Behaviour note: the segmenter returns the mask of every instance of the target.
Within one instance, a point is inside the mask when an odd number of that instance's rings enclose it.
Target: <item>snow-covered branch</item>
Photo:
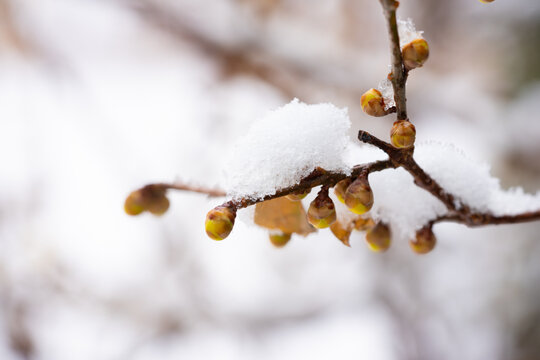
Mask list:
[[[432,229],[434,224],[445,221],[461,223],[471,227],[540,220],[540,194],[528,195],[520,189],[502,190],[497,179],[490,176],[487,166],[468,159],[452,147],[427,145],[423,148],[416,144],[416,128],[409,119],[406,107],[406,82],[410,71],[423,66],[429,55],[429,46],[411,20],[399,20],[395,14],[399,4],[396,0],[380,0],[387,23],[391,51],[392,71],[378,89],[369,89],[360,99],[365,114],[378,117],[396,113],[396,119],[390,131],[390,144],[364,131],[359,131],[358,140],[383,151],[374,155],[368,146],[360,147],[349,139],[350,122],[347,109],[340,109],[329,103],[309,105],[296,100],[267,114],[255,122],[238,143],[224,164],[226,176],[225,191],[180,184],[151,184],[131,193],[125,204],[126,212],[133,215],[146,211],[160,215],[170,206],[165,192],[170,189],[202,193],[211,196],[228,196],[227,200],[209,212],[206,219],[206,232],[212,239],[223,240],[232,231],[238,210],[257,204],[259,212],[257,224],[271,229],[270,237],[275,246],[284,246],[293,232],[305,236],[317,228],[330,227],[334,235],[346,245],[352,229],[367,230],[366,240],[374,251],[384,251],[389,247],[392,236],[409,238],[412,249],[419,254],[432,250],[436,241]],[[305,212],[300,201],[314,188],[321,186],[320,190]],[[275,204],[263,211],[259,206],[286,197],[297,205]],[[284,226],[279,218],[295,216],[297,227]],[[299,223],[298,216],[302,217],[303,225]],[[334,195],[328,191],[334,187]],[[267,216],[273,213],[271,222]]]

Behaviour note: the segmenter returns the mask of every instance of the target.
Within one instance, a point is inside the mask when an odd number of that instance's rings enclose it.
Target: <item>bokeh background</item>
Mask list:
[[[221,200],[188,193],[171,193],[172,208],[160,219],[146,214],[132,219],[123,213],[123,200],[130,191],[150,182],[178,180],[219,187],[228,150],[254,119],[296,97],[307,103],[330,102],[348,109],[353,123],[351,137],[361,128],[386,138],[392,119],[366,117],[358,106],[361,93],[386,78],[389,55],[384,20],[377,0],[0,0],[0,359],[86,360],[213,359],[539,359],[540,347],[540,223],[472,229],[450,224],[437,224],[438,248],[427,256],[414,255],[405,243],[395,243],[386,254],[370,253],[360,232],[351,238],[352,248],[346,248],[326,231],[304,238],[295,238],[283,249],[273,249],[264,230],[239,221],[232,235],[223,242],[210,241],[203,232],[204,214]],[[412,17],[430,44],[431,56],[425,67],[412,73],[408,85],[409,111],[421,142],[433,139],[456,144],[472,158],[488,162],[505,187],[520,185],[532,193],[540,189],[540,120],[537,107],[540,102],[540,2],[536,0],[496,0],[490,5],[474,0],[403,0],[398,11],[402,18]]]

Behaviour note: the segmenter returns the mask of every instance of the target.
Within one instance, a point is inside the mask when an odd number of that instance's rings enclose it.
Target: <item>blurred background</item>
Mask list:
[[[232,235],[221,243],[209,240],[202,229],[206,212],[222,200],[189,193],[171,193],[171,209],[160,218],[145,214],[131,219],[122,210],[127,193],[149,182],[178,180],[219,187],[227,151],[254,119],[296,97],[307,103],[330,102],[350,110],[353,138],[360,127],[386,139],[392,118],[370,118],[362,113],[358,101],[364,90],[376,86],[388,73],[389,53],[384,20],[377,0],[0,0],[0,359],[88,360],[207,359],[539,359],[540,347],[540,223],[472,229],[447,223],[435,226],[439,246],[429,256],[415,256],[404,242],[395,243],[386,254],[370,253],[360,232],[353,235],[348,249],[325,230],[305,238],[294,238],[284,249],[273,249],[264,230],[239,221]],[[403,0],[398,11],[403,19],[411,16],[430,44],[431,57],[424,67],[411,73],[408,84],[409,114],[417,128],[419,141],[438,140],[457,144],[472,158],[488,162],[505,187],[522,185],[530,193],[540,190],[540,121],[536,107],[540,102],[540,2],[533,0],[497,1],[485,5],[476,0]]]

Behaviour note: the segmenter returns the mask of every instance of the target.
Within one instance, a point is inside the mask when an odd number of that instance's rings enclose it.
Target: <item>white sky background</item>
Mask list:
[[[401,359],[405,358],[470,359],[501,359],[518,353],[523,329],[538,323],[539,267],[538,224],[472,229],[446,224],[437,226],[438,248],[424,258],[412,254],[405,242],[394,243],[387,254],[370,253],[359,234],[353,235],[351,250],[324,231],[305,239],[296,237],[282,251],[272,248],[264,231],[238,222],[231,236],[219,244],[204,236],[204,214],[219,202],[199,195],[171,193],[171,210],[162,217],[126,217],[121,206],[128,192],[149,182],[180,179],[208,185],[219,185],[227,152],[253,119],[292,100],[276,88],[250,76],[223,78],[219,62],[187,41],[174,39],[141,20],[132,10],[107,2],[76,0],[17,0],[14,10],[22,33],[36,51],[25,57],[6,46],[1,47],[0,68],[0,359],[21,359],[12,342],[21,330],[34,344],[31,358],[48,360],[95,359],[330,359]],[[362,37],[352,36],[361,45],[353,49],[335,25],[341,23],[340,2],[322,1],[301,17],[280,13],[261,25],[245,5],[223,1],[175,2],[175,12],[212,39],[232,47],[262,39],[257,50],[305,70],[314,79],[298,85],[300,99],[307,102],[330,101],[349,109],[354,129],[363,128],[384,137],[392,121],[363,117],[353,99],[339,88],[365,89],[376,85],[386,74],[386,35],[373,30],[383,25],[378,4],[366,3],[359,16]],[[538,143],[538,126],[523,120],[527,107],[540,99],[537,85],[514,101],[500,101],[496,91],[488,91],[497,64],[470,64],[457,54],[455,63],[441,55],[444,46],[433,44],[433,55],[426,67],[411,75],[409,98],[420,141],[441,140],[457,144],[472,158],[492,163],[497,174],[505,177],[504,153],[515,150],[528,157],[526,142]],[[492,20],[503,14],[513,21],[523,21],[536,11],[522,12],[498,0],[490,9],[473,0],[461,2],[469,24],[486,12]],[[540,178],[527,170],[502,180],[537,191]],[[290,1],[290,14],[298,14],[301,2]],[[404,17],[413,15],[414,4],[403,8]],[[313,90],[314,85],[329,84],[328,89]]]

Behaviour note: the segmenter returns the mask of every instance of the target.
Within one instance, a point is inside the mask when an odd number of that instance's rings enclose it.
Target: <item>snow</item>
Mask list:
[[[249,197],[255,199],[260,199],[267,195],[274,194],[277,190],[297,184],[302,178],[308,175],[318,166],[326,170],[349,173],[349,168],[344,160],[344,154],[349,142],[348,133],[350,125],[347,109],[340,109],[329,103],[309,105],[295,99],[288,104],[268,113],[254,123],[245,135],[239,139],[225,168],[227,193],[233,198]]]
[[[394,93],[391,81],[387,79],[385,79],[379,83],[378,88],[382,95],[384,100],[385,110],[387,110],[392,107],[395,106]]]
[[[411,18],[406,19],[408,20],[397,19],[398,28],[398,32],[400,40],[400,47],[403,48],[407,44],[414,40],[423,38],[423,31],[417,31],[413,22]]]

